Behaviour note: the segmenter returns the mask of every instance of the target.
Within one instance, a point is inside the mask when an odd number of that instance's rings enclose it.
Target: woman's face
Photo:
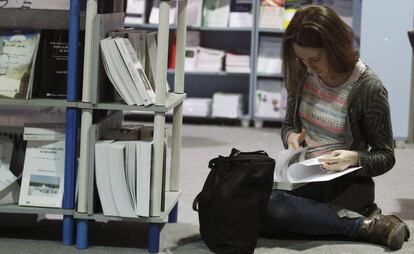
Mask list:
[[[308,72],[318,75],[321,79],[328,78],[332,75],[331,71],[326,52],[323,48],[302,47],[293,42],[293,49],[296,55],[306,67]]]

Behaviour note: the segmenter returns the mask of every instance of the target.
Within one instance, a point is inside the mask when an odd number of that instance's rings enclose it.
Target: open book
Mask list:
[[[276,159],[277,162],[274,174],[274,188],[281,189],[293,189],[303,185],[304,183],[328,181],[346,174],[348,174],[362,167],[351,167],[339,172],[331,172],[323,169],[319,160],[321,156],[310,159],[305,159],[305,156],[307,148],[302,148],[298,149],[290,149],[279,152]]]

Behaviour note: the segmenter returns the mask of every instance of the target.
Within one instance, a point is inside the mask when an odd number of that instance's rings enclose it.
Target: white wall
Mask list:
[[[407,139],[408,135],[410,94],[411,80],[411,67],[412,49],[408,40],[407,31],[413,27],[414,13],[414,0],[363,0],[362,5],[360,54],[363,61],[375,71],[379,75],[388,91],[391,109],[391,113],[394,135],[395,139]]]

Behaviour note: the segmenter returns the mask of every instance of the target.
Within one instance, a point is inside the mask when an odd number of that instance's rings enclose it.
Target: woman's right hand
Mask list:
[[[306,129],[301,129],[303,130],[299,133],[293,133],[289,134],[287,141],[288,147],[290,149],[297,149],[304,145],[303,144],[305,139],[306,133]]]

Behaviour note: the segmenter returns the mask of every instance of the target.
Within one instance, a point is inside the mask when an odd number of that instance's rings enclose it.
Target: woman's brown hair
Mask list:
[[[326,51],[329,63],[332,65],[332,70],[337,73],[343,73],[352,71],[358,59],[358,54],[353,47],[354,35],[352,30],[331,8],[321,5],[308,5],[298,9],[289,24],[284,34],[283,41],[282,53],[284,69],[285,82],[287,89],[290,94],[298,94],[306,73],[306,66],[297,58],[293,49],[293,42],[302,47],[322,48]]]

